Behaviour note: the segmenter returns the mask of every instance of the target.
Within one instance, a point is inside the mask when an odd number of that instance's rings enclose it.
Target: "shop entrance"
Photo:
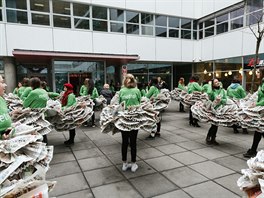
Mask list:
[[[84,82],[85,78],[92,78],[92,74],[87,72],[85,73],[68,73],[68,77],[69,81],[74,87],[74,92],[76,95],[80,95],[79,94],[80,89]]]

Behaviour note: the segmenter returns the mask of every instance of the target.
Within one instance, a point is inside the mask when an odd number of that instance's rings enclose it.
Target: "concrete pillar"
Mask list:
[[[6,92],[7,93],[13,92],[13,91],[17,84],[16,79],[16,72],[15,59],[12,57],[4,57],[3,59],[4,71],[5,81],[7,85]]]

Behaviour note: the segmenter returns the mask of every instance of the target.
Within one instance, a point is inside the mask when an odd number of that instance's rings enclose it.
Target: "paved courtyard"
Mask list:
[[[65,198],[90,198],[94,197],[99,198],[128,198],[146,197],[165,198],[183,198],[198,197],[202,198],[213,197],[234,198],[244,196],[235,183],[240,176],[240,169],[247,168],[246,160],[242,155],[249,147],[252,142],[253,130],[248,134],[234,134],[232,128],[219,128],[217,139],[220,144],[219,146],[209,146],[205,144],[205,137],[209,127],[208,124],[202,123],[200,128],[195,128],[188,125],[188,113],[180,113],[178,110],[178,103],[173,100],[168,109],[163,113],[161,131],[161,137],[151,140],[144,140],[148,134],[144,131],[140,131],[138,137],[138,149],[137,156],[139,168],[134,174],[129,170],[123,173],[121,169],[122,164],[121,157],[121,137],[120,133],[114,135],[108,134],[102,134],[99,127],[84,127],[78,128],[74,147],[66,147],[62,144],[68,136],[68,132],[60,133],[53,133],[48,135],[49,144],[54,145],[54,157],[51,163],[51,168],[48,172],[47,179],[58,182],[56,188],[50,194],[51,197]],[[95,118],[99,118],[98,112]],[[260,147],[264,145],[262,140]],[[130,159],[130,151],[127,158]]]

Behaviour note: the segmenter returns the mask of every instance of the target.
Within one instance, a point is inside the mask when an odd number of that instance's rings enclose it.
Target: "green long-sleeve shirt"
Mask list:
[[[178,83],[178,88],[182,90],[186,90],[186,87],[182,84]]]
[[[92,100],[98,98],[99,96],[97,89],[97,88],[94,87],[93,91],[92,92],[91,98]]]
[[[197,91],[201,92],[203,90],[201,86],[196,82],[192,82],[188,83],[188,92],[189,94],[195,91]]]
[[[88,94],[88,89],[86,85],[82,85],[80,89],[80,93],[79,91],[80,96],[87,96]]]
[[[26,87],[23,92],[20,98],[24,101],[30,93],[32,90],[32,88],[30,87]]]
[[[216,109],[221,105],[225,105],[227,100],[226,91],[222,88],[218,88],[220,89],[212,89],[208,94],[210,100],[213,101],[215,100],[217,96],[220,96],[221,98],[220,103],[214,108]]]
[[[232,83],[227,89],[227,96],[230,98],[240,99],[245,98],[246,94],[246,93],[242,86],[238,83]]]
[[[258,91],[258,99],[256,105],[257,106],[264,106],[264,91],[263,93],[264,89],[264,82],[260,87]]]
[[[125,108],[129,107],[130,106],[139,105],[141,100],[141,94],[139,89],[137,88],[128,88],[124,87],[123,89],[122,87],[119,93],[119,103],[120,103],[124,101],[125,103]]]
[[[26,88],[25,86],[21,86],[18,90],[17,94],[20,99],[23,93]]]
[[[76,98],[74,94],[72,93],[68,95],[68,97],[66,105],[61,108],[64,109],[68,107],[72,106],[76,104]]]
[[[0,139],[2,138],[2,134],[4,133],[7,128],[11,127],[11,119],[9,115],[7,105],[4,99],[0,96]]]
[[[203,93],[207,93],[211,92],[211,84],[204,84],[202,87],[203,91],[202,89]]]
[[[160,90],[155,86],[151,86],[147,94],[146,95],[147,98],[151,98],[153,95],[153,97],[157,97],[157,96],[160,92]]]
[[[42,108],[46,107],[47,101],[49,97],[48,98],[48,94],[44,89],[40,88],[35,88],[37,89],[32,90],[24,101],[23,104],[24,108],[29,107],[34,109],[35,108]]]

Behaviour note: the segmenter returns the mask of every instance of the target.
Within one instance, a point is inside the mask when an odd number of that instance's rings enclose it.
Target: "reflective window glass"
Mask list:
[[[7,18],[7,22],[18,23],[24,24],[28,24],[27,12],[20,11],[14,10],[6,10]]]
[[[124,21],[124,11],[123,10],[115,9],[110,8],[110,20],[119,21]]]
[[[139,34],[139,25],[130,24],[126,24],[127,34]]]
[[[193,31],[193,40],[197,40],[197,31]]]
[[[49,6],[49,0],[30,0],[30,9],[33,11],[48,12],[50,11]]]
[[[27,9],[27,5],[26,0],[6,0],[6,7],[9,8],[21,9],[25,10]]]
[[[93,18],[102,19],[107,19],[107,8],[103,7],[93,6],[92,8],[92,12]]]
[[[251,25],[256,24],[260,21],[261,23],[263,20],[263,12],[261,9],[260,11],[254,12],[247,15],[246,22],[247,25]]]
[[[169,37],[174,37],[178,38],[179,36],[179,30],[175,29],[170,29],[169,32]]]
[[[126,11],[126,21],[132,23],[139,23],[139,13],[136,12]]]
[[[191,29],[192,25],[191,27],[191,20],[190,19],[186,19],[182,18],[181,21],[181,28],[186,29]]]
[[[209,20],[208,20],[203,23],[205,23],[205,27],[208,27],[214,25],[214,18]]]
[[[53,15],[53,19],[54,27],[70,28],[71,28],[71,22],[70,17],[59,16]]]
[[[156,29],[156,36],[161,37],[167,37],[167,28],[160,27],[156,27],[155,31]]]
[[[200,30],[199,33],[199,39],[203,39],[203,30]]]
[[[225,15],[219,16],[216,18],[216,23],[220,23],[228,20],[228,14],[223,14]]]
[[[225,23],[218,24],[216,28],[216,34],[220,34],[228,31],[228,22],[223,22]]]
[[[49,15],[38,14],[32,13],[32,24],[45,25],[49,26],[50,24],[50,22]]]
[[[231,20],[231,30],[234,29],[240,28],[243,27],[243,17],[233,20]]]
[[[81,4],[79,4],[73,3],[73,15],[76,16],[84,17],[89,18],[90,16],[90,9],[89,5]]]
[[[234,18],[241,16],[245,15],[244,14],[244,8],[240,8],[231,12],[230,13],[230,17],[231,19]]]
[[[2,10],[0,8],[0,21],[2,21]]]
[[[153,27],[151,26],[143,26],[141,27],[142,31],[142,35],[149,35],[153,36]]]
[[[199,23],[199,30],[203,29],[203,23]]]
[[[189,30],[181,30],[181,38],[186,39],[191,39],[191,31]]]
[[[141,23],[144,24],[152,25],[153,23],[153,18],[154,20],[153,15],[154,14],[151,14],[141,13]]]
[[[214,27],[210,27],[212,28],[205,29],[205,37],[208,37],[214,35]]]
[[[246,2],[247,8],[247,13],[262,9],[263,9],[263,0],[247,0],[247,4]]]
[[[59,14],[70,15],[70,3],[68,2],[60,1],[56,0],[54,1],[54,0],[52,1],[53,5],[53,13]]]
[[[124,31],[124,27],[123,23],[121,23],[111,22],[110,25],[110,31],[113,32],[118,32],[123,33]]]
[[[4,69],[4,66],[3,61],[0,60],[0,73],[3,73]]]
[[[95,20],[93,20],[93,30],[96,31],[102,31],[107,32],[108,31],[107,28],[107,21]]]
[[[89,19],[78,18],[74,18],[74,28],[79,29],[90,29],[90,23]]]
[[[0,1],[0,7],[2,7],[2,1]]]
[[[159,26],[167,26],[167,17],[165,16],[160,15],[156,15],[155,18],[156,22],[154,23]]]
[[[169,23],[169,27],[172,27],[179,28],[179,26],[180,18],[174,17],[168,17]]]
[[[197,30],[197,21],[193,21],[193,29],[196,30]]]

